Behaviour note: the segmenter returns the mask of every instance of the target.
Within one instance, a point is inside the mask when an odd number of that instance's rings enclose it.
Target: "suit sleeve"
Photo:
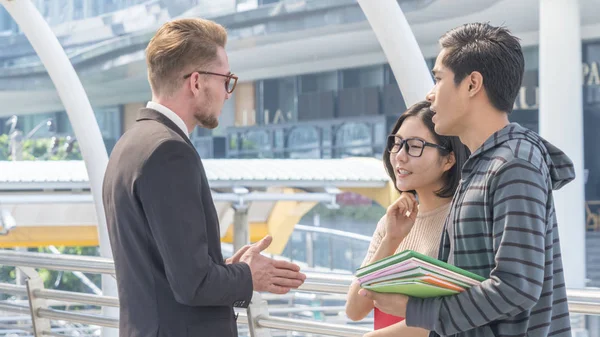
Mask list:
[[[142,171],[136,182],[135,190],[148,221],[151,234],[157,246],[164,265],[166,276],[176,300],[182,304],[190,306],[247,306],[252,296],[253,287],[250,267],[244,263],[226,265],[208,254],[207,227],[218,225],[206,222],[205,207],[201,191],[208,186],[202,186],[201,171],[195,154],[186,144],[175,141],[166,141],[160,144],[143,166]]]
[[[541,172],[530,163],[523,160],[518,159],[504,164],[493,179],[490,188],[493,192],[490,203],[493,208],[493,225],[494,237],[498,243],[495,249],[495,259],[496,265],[488,279],[460,294],[446,297],[426,299],[409,298],[406,321],[408,326],[416,326],[435,331],[442,335],[455,335],[500,320],[504,320],[529,310],[537,304],[540,299],[544,282],[546,237],[547,227],[546,223],[548,188],[546,181]]]

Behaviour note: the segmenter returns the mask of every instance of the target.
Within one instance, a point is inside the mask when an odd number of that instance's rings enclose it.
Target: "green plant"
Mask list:
[[[81,160],[82,158],[78,143],[74,143],[71,151],[67,151],[66,146],[67,142],[67,138],[59,138],[55,147],[56,151],[52,153],[49,151],[52,146],[52,138],[40,138],[38,139],[28,139],[23,142],[22,160]],[[9,139],[8,135],[0,135],[0,160],[13,160],[9,150],[10,139]]]

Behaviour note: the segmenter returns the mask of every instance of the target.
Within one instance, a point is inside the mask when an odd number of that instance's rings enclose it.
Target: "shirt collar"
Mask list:
[[[177,125],[184,133],[186,135],[190,138],[188,130],[183,120],[174,112],[170,109],[158,103],[151,101],[147,103],[147,108],[155,110],[164,115]]]

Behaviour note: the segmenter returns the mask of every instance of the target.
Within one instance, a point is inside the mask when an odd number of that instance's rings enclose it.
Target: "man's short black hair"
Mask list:
[[[455,83],[459,84],[465,77],[476,71],[483,75],[483,85],[492,104],[496,109],[510,113],[521,86],[524,70],[524,59],[521,46],[518,38],[512,35],[506,27],[495,27],[485,23],[469,23],[450,30],[440,38],[440,44],[446,51],[442,64],[454,72],[455,78]]]

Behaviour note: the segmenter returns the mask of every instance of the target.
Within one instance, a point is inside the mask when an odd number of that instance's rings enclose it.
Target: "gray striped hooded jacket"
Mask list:
[[[533,132],[513,123],[492,135],[465,163],[461,182],[454,196],[442,239],[439,259],[488,278],[481,285],[473,287],[462,293],[448,297],[425,299],[409,298],[406,321],[407,325],[421,327],[432,331],[431,335],[470,337],[513,336],[541,337],[550,336],[564,337],[571,336],[570,322],[557,225],[552,191],[558,189],[575,178],[573,164],[565,154]]]

